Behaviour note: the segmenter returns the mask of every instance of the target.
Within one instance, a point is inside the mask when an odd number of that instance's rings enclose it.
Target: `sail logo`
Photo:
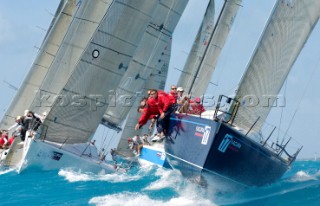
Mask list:
[[[239,142],[235,141],[233,136],[229,134],[226,134],[223,139],[218,148],[219,151],[223,153],[225,153],[227,149],[231,145],[233,150],[237,151],[241,148],[241,144]]]
[[[211,130],[211,128],[212,127],[208,126],[203,127],[197,126],[196,127],[195,135],[201,137],[202,137],[202,139],[201,144],[206,145],[207,145],[209,138]]]

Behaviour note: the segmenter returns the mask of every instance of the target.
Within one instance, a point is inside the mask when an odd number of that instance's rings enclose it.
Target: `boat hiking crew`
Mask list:
[[[15,120],[15,124],[8,128],[8,131],[15,129],[16,130],[12,133],[14,137],[15,136],[19,136],[22,142],[25,140],[26,132],[29,130],[33,131],[37,131],[42,122],[40,117],[36,114],[31,111],[27,110],[25,110],[24,116],[17,116]]]
[[[142,98],[140,102],[140,106],[138,108],[138,112],[142,113],[138,122],[135,127],[135,130],[137,130],[147,123],[148,119],[152,122],[149,128],[149,132],[151,132],[153,124],[156,119],[157,125],[157,131],[160,138],[163,138],[166,133],[168,127],[170,115],[173,112],[183,113],[197,115],[201,115],[205,110],[201,102],[200,96],[194,99],[190,99],[190,95],[183,95],[183,88],[172,85],[169,94],[161,90],[152,89],[148,90],[148,98]]]
[[[26,118],[23,116],[17,116],[15,120],[16,123],[10,127],[9,126],[8,131],[12,130],[13,129],[15,130],[12,134],[15,136],[21,137],[20,138],[22,142],[25,140],[25,136],[28,129],[31,118]]]
[[[143,113],[148,104],[147,103],[148,98],[146,97],[145,97],[140,100],[140,105],[139,105],[137,110],[139,113]],[[151,135],[154,125],[156,122],[158,114],[151,114],[148,119],[149,120],[151,121],[151,125],[150,123],[148,130],[149,128],[149,134]],[[150,93],[150,90],[147,92]]]
[[[164,137],[165,134],[168,127],[169,120],[170,114],[174,111],[176,99],[174,102],[173,99],[173,95],[169,95],[169,94],[161,90],[152,89],[150,92],[149,98],[148,98],[146,107],[144,108],[141,116],[139,120],[137,125],[135,126],[135,130],[137,130],[147,123],[147,122],[151,117],[156,115],[157,117],[157,131],[160,136],[160,137]]]
[[[8,138],[8,133],[5,131],[0,131],[0,149],[6,149],[13,143],[14,137],[12,137]]]
[[[201,105],[201,101],[200,97],[196,97],[194,101],[191,103],[190,104],[190,108],[188,112],[188,114],[201,115],[201,112],[202,114],[205,110],[202,104]]]
[[[177,87],[174,85],[172,85],[170,89],[170,91],[168,95],[169,96],[169,100],[171,105],[176,105],[177,103],[177,97],[178,99],[177,91]],[[176,109],[175,107],[174,109]]]
[[[137,156],[139,156],[141,152],[141,150],[143,146],[144,142],[140,137],[141,136],[137,135],[132,138],[128,138],[129,148],[134,151],[132,152]]]
[[[31,111],[27,110],[25,111],[26,113],[25,117],[26,115],[26,117],[31,119],[30,122],[29,129],[32,129],[33,131],[37,131],[37,130],[41,124],[42,122],[41,117],[37,114]]]

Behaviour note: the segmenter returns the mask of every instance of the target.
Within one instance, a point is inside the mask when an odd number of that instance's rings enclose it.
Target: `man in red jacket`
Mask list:
[[[177,87],[174,85],[172,85],[170,91],[168,95],[169,96],[169,100],[171,105],[175,105],[177,102],[177,96],[178,98],[177,91]]]
[[[150,89],[150,93],[149,97],[147,101],[147,105],[142,114],[137,125],[135,126],[135,130],[137,130],[141,128],[144,124],[146,124],[151,115],[158,115],[157,124],[157,132],[163,135],[167,127],[168,121],[170,114],[173,110],[172,106],[174,105],[170,102],[169,95],[163,91],[158,91],[154,89],[152,89],[151,91]]]

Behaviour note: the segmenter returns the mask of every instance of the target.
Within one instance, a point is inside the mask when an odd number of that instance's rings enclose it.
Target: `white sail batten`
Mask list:
[[[74,0],[66,1],[62,0],[60,3],[57,10],[44,39],[35,60],[32,65],[30,71],[29,71],[7,110],[0,124],[0,128],[5,129],[11,126],[14,122],[16,117],[23,114],[25,110],[29,108],[35,98],[36,92],[39,88],[55,56],[67,30],[72,20],[72,17],[76,9],[76,4]]]
[[[128,65],[141,41],[143,35],[159,4],[158,0],[119,0],[113,1],[92,39],[85,50],[66,84],[63,88],[60,94],[60,98],[55,100],[54,104],[43,124],[43,134],[45,139],[50,141],[62,143],[82,143],[87,142],[99,124],[109,104],[112,104],[109,100],[110,91],[114,91],[119,83],[126,70],[124,66]]]
[[[37,113],[48,112],[56,99],[59,98],[59,94],[63,87],[66,83],[79,60],[84,50],[92,38],[93,35],[113,0],[104,1],[98,0],[86,0],[78,3],[78,9],[74,16],[74,17],[63,40],[46,76],[40,88],[37,92],[36,97],[30,109],[37,112]]]
[[[126,69],[126,72],[122,78],[120,84],[116,90],[116,94],[114,98],[115,105],[110,105],[107,110],[104,116],[104,120],[112,125],[120,125],[126,118],[138,94],[142,92],[143,87],[153,71],[162,67],[163,64],[167,64],[169,63],[162,60],[171,55],[167,48],[172,36],[172,34],[188,1],[186,0],[172,0],[170,1],[161,1],[155,13],[154,17],[151,21],[144,34],[141,42],[135,54]]]
[[[290,1],[278,0],[274,8],[271,16],[252,57],[248,65],[247,69],[240,82],[236,95],[240,102],[240,106],[235,118],[234,124],[247,131],[253,126],[253,131],[259,131],[266,119],[271,109],[278,97],[277,96],[280,91],[289,72],[292,67],[315,25],[318,20],[320,11],[320,1],[316,0],[307,1],[293,0]]]
[[[217,23],[216,29],[213,33],[212,39],[208,43],[208,47],[204,55],[203,60],[200,61],[200,69],[196,75],[195,73],[196,78],[192,86],[191,93],[194,96],[199,96],[204,95],[210,82],[218,60],[222,49],[224,45],[230,31],[235,18],[241,4],[242,0],[227,0],[224,7],[220,18]]]

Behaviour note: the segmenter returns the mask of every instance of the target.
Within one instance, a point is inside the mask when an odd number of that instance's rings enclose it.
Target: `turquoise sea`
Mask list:
[[[289,206],[316,206],[320,205],[320,161],[298,161],[293,164],[292,169],[285,174],[282,179],[271,185],[258,188],[250,188],[244,191],[228,193],[221,193],[217,192],[216,195],[210,197],[206,196],[206,190],[185,179],[176,171],[160,168],[156,166],[150,166],[139,168],[132,168],[128,173],[122,174],[111,174],[99,175],[81,172],[68,169],[62,169],[58,171],[44,171],[33,169],[29,169],[18,175],[15,171],[5,170],[0,170],[0,196],[1,198],[0,205],[82,205],[135,206],[182,206],[203,205],[207,206],[216,205],[232,205],[247,206],[267,205],[274,206],[280,205]]]

